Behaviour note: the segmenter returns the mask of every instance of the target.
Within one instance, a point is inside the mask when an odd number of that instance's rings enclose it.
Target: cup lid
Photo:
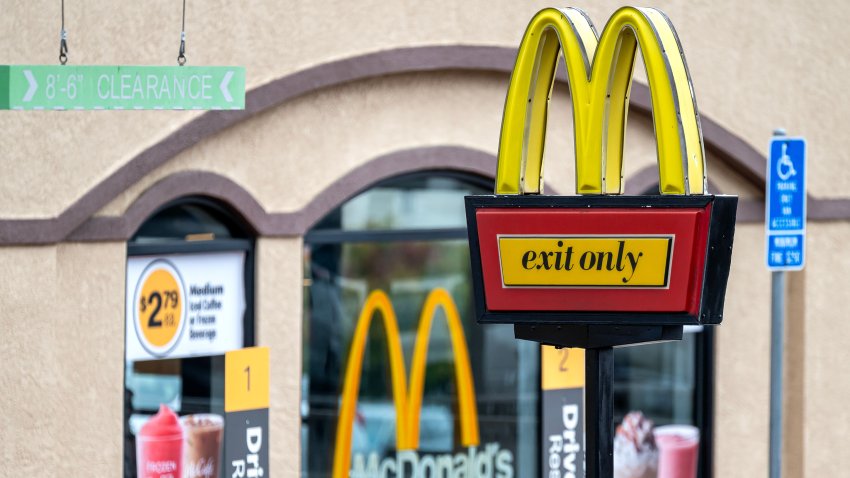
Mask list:
[[[200,414],[196,414],[186,415],[180,418],[180,421],[184,428],[189,427],[196,427],[219,426],[223,425],[224,420],[221,415],[209,413],[202,413]]]
[[[653,433],[655,437],[670,436],[675,436],[685,440],[699,440],[699,430],[697,427],[689,425],[666,425],[662,426],[654,427]]]

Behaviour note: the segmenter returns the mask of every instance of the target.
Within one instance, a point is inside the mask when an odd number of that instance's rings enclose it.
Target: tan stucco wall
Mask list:
[[[840,368],[848,356],[845,338],[850,334],[850,327],[842,317],[843,293],[847,290],[850,259],[842,252],[850,227],[846,222],[809,224],[807,245],[807,263],[804,271],[786,273],[785,399],[784,476],[794,477],[817,476],[841,476],[850,465],[850,457],[841,452],[841,445],[846,439],[846,432],[842,424],[850,420],[845,398],[850,392],[850,381],[846,380]],[[763,225],[739,225],[736,231],[736,241],[724,323],[718,328],[715,456],[717,476],[755,476],[767,470],[769,412],[770,297],[771,275],[764,270]]]
[[[262,239],[257,242],[257,265],[256,312],[258,345],[270,347],[271,382],[270,387],[270,466],[275,476],[298,476],[300,472],[301,419],[302,333],[303,247],[301,239]]]
[[[267,211],[288,212],[300,209],[319,192],[348,171],[382,154],[414,147],[451,144],[489,150],[497,143],[501,108],[498,98],[504,94],[501,78],[484,75],[448,74],[394,76],[368,82],[359,82],[302,97],[232,128],[179,155],[159,168],[113,201],[102,214],[119,215],[145,189],[162,177],[179,170],[194,169],[213,171],[230,177],[251,193]]]
[[[0,470],[0,476],[46,476],[78,476],[83,468],[88,476],[120,476],[123,470],[124,330],[123,316],[126,243],[74,243],[55,246],[0,248],[0,322],[3,332],[0,342],[0,410],[0,461],[11,465]],[[271,469],[282,476],[296,476],[300,462],[300,441],[302,240],[298,239],[262,239],[257,246],[256,318],[259,345],[271,346],[271,438]]]
[[[850,322],[846,318],[846,296],[850,282],[847,278],[850,273],[850,258],[845,252],[847,239],[850,235],[850,223],[810,225],[808,238],[805,289],[806,312],[804,317],[805,363],[804,391],[805,401],[803,409],[805,426],[804,442],[794,444],[803,449],[805,456],[805,476],[841,476],[850,468],[850,456],[842,450],[848,436],[845,426],[850,420],[850,410],[847,405],[847,398],[850,394],[850,380],[845,370],[845,365],[849,358],[847,340],[850,335]]]
[[[119,476],[122,469],[124,328],[123,317],[125,244],[65,244],[57,246],[0,248],[0,386],[0,459],[4,464],[0,476]]]
[[[848,44],[850,33],[842,24],[850,8],[845,2],[776,4],[762,0],[741,5],[737,2],[703,4],[658,2],[676,25],[688,58],[702,113],[731,130],[762,151],[774,126],[784,126],[809,138],[811,156],[829,161],[812,161],[809,184],[817,195],[841,195],[850,185],[849,156],[842,144],[842,113],[850,109],[850,99],[837,79],[850,63],[834,60],[835,45]],[[472,44],[516,46],[528,18],[547,2],[452,2],[445,0],[420,4],[395,4],[335,2],[284,3],[265,1],[238,7],[221,0],[190,6],[187,23],[189,64],[237,64],[247,66],[249,89],[313,65],[375,51],[406,46],[444,44]],[[190,112],[128,112],[0,113],[0,144],[16,144],[0,156],[0,218],[56,217],[75,200],[133,156],[198,115]],[[70,32],[72,64],[173,64],[179,37],[179,7],[164,0],[122,4],[102,0],[67,5],[66,25]],[[0,58],[7,63],[55,63],[59,10],[53,1],[7,3],[0,19],[0,35],[10,40],[0,43]],[[586,8],[600,28],[619,2],[577,2]],[[501,99],[491,105],[482,108],[501,108]]]
[[[463,146],[487,152],[495,156],[498,143],[505,89],[503,75],[448,73],[400,75],[352,83],[307,95],[243,122],[190,148],[143,178],[104,207],[97,215],[119,216],[148,188],[163,177],[185,170],[204,170],[227,176],[244,188],[269,212],[297,212],[340,177],[382,155],[406,149],[440,145]],[[569,96],[565,91],[558,91],[553,101],[546,146],[545,184],[562,194],[574,194],[574,138]],[[628,126],[624,172],[626,182],[638,171],[655,164],[656,151],[651,120],[647,115],[633,114]],[[709,156],[708,165],[711,180],[723,191],[751,198],[760,194],[727,167]]]
[[[770,311],[770,274],[764,267],[764,242],[763,225],[740,225],[736,227],[732,266],[728,288],[723,322],[717,329],[715,427],[715,477],[739,476],[744,477],[765,475],[768,466]]]

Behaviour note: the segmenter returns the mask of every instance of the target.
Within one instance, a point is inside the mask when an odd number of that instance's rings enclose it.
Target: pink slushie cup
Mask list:
[[[176,414],[165,405],[161,405],[159,412],[147,421],[142,427],[136,438],[137,460],[137,478],[182,478],[183,440],[183,429]]]
[[[699,428],[687,425],[668,425],[654,428],[655,441],[659,451],[658,478],[695,478],[697,469],[699,440]]]

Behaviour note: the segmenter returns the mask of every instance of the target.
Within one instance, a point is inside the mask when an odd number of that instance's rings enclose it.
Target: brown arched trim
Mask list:
[[[153,184],[120,217],[92,217],[67,238],[72,241],[127,241],[143,222],[161,206],[177,198],[195,195],[209,197],[225,203],[244,219],[260,236],[301,236],[320,219],[346,200],[381,180],[402,174],[426,170],[441,170],[465,172],[489,177],[496,168],[496,158],[487,152],[459,146],[436,146],[402,150],[381,156],[355,169],[335,181],[322,191],[300,211],[289,213],[267,213],[249,192],[231,180],[218,174],[201,171],[188,171],[175,173]]]
[[[210,111],[189,122],[154,145],[141,152],[77,200],[58,216],[51,219],[0,219],[0,244],[43,244],[83,237],[73,233],[114,198],[165,162],[204,139],[236,124],[304,94],[350,82],[388,75],[450,70],[492,72],[509,75],[512,70],[516,53],[514,48],[489,46],[444,45],[402,48],[371,53],[319,65],[283,77],[249,91],[246,96],[246,108],[242,111]],[[701,117],[706,149],[758,187],[763,187],[765,158],[746,142],[707,117]],[[821,200],[809,197],[809,218],[817,220],[850,220],[850,198]],[[651,108],[648,86],[634,82],[631,91],[631,108],[637,114],[650,114]],[[557,80],[565,87],[565,76],[562,71]]]
[[[624,178],[624,194],[635,195],[641,194],[649,189],[649,188],[658,183],[659,179],[659,175],[657,166],[651,165],[641,169],[634,174]]]
[[[183,171],[168,176],[158,181],[142,193],[130,206],[122,216],[98,217],[91,217],[67,237],[68,241],[105,241],[128,240],[148,217],[164,205],[178,198],[189,196],[205,196],[225,203],[251,227],[259,234],[264,233],[258,226],[264,224],[266,213],[250,193],[231,180],[218,174],[202,171]]]
[[[658,179],[658,169],[656,165],[651,165],[641,169],[636,173],[626,178],[625,187],[625,194],[640,195],[654,186],[657,187]],[[749,223],[756,223],[764,220],[764,211],[763,202],[745,199],[739,199],[736,218],[738,222]],[[723,194],[724,192],[710,179],[708,179],[708,191],[712,194]]]
[[[404,150],[381,156],[359,167],[336,181],[319,194],[299,212],[296,229],[279,228],[280,233],[289,232],[300,235],[305,233],[319,220],[350,197],[384,179],[406,173],[429,170],[441,170],[465,172],[492,178],[496,168],[496,157],[488,152],[457,146],[438,146]]]
[[[659,179],[659,171],[657,165],[650,165],[641,169],[636,173],[625,178],[625,182],[624,193],[630,195],[637,195],[642,194],[652,188],[657,189]],[[712,180],[708,178],[708,191],[712,194],[723,194]]]

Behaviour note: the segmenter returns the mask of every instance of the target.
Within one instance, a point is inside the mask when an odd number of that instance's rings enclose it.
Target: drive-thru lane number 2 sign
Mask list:
[[[775,137],[771,142],[767,175],[766,208],[767,267],[771,270],[801,270],[805,262],[806,210],[806,141],[802,138]]]

